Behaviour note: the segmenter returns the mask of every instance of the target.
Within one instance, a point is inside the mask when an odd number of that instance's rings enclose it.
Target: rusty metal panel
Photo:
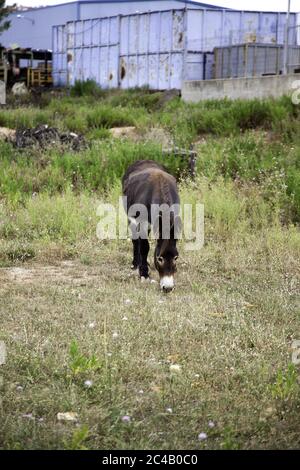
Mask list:
[[[184,10],[169,10],[171,11],[151,12],[144,14],[129,15],[121,17],[120,22],[120,86],[123,88],[128,88],[147,85],[151,88],[156,89],[181,88],[181,84],[183,68],[184,44]]]
[[[53,82],[55,86],[67,86],[67,65],[66,42],[66,28],[64,24],[60,26],[54,26],[52,29],[52,48],[53,52],[52,59],[52,72]]]
[[[104,88],[113,88],[118,86],[118,69],[119,63],[118,59],[119,53],[119,36],[118,32],[119,22],[119,17],[108,17],[67,23],[67,55],[69,59],[68,66],[68,84],[73,85],[76,80],[82,80],[93,79]]]
[[[69,22],[65,27],[65,38],[64,46],[67,59],[67,82],[71,85],[77,80],[93,79],[104,88],[120,87],[125,88],[140,87],[146,85],[154,89],[181,88],[186,54],[185,45],[185,10],[171,10],[169,11],[151,12],[130,15]],[[58,52],[58,46],[54,45],[56,55]]]
[[[212,51],[216,47],[222,47],[246,43],[283,44],[284,40],[284,28],[286,17],[286,13],[272,12],[254,12],[234,10],[216,10],[202,9],[196,10],[188,9],[187,14],[187,49],[195,51]],[[291,14],[290,19],[290,25],[295,26],[297,19],[295,14]],[[290,43],[296,45],[297,43],[297,36],[296,31],[290,39]]]
[[[214,9],[175,9],[122,15],[72,21],[53,30],[54,70],[54,84],[73,84],[75,80],[93,79],[104,88],[120,87],[125,88],[148,86],[153,89],[181,88],[182,80],[210,79],[216,77],[235,77],[278,72],[280,65],[280,53],[276,50],[268,48],[268,55],[262,46],[269,44],[280,44],[283,40],[285,13],[254,12]],[[297,28],[291,29],[290,45],[297,45]],[[291,27],[296,21],[296,15],[291,15]],[[224,49],[215,52],[215,64],[213,57],[215,47]],[[258,46],[253,49],[251,45]]]

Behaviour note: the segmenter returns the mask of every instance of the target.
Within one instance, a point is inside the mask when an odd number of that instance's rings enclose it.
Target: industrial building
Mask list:
[[[181,88],[183,80],[203,80],[228,77],[265,75],[282,73],[282,50],[284,39],[286,13],[232,10],[194,1],[160,0],[139,1],[109,0],[102,1],[87,0],[17,12],[12,15],[12,27],[0,37],[4,47],[31,47],[52,50],[52,72],[54,84],[58,86],[72,85],[77,80],[94,79],[102,88],[148,86],[153,89]],[[300,58],[299,49],[300,39],[299,30],[296,26],[300,23],[298,14],[292,13],[290,17],[289,43],[293,50],[293,71],[298,71]]]
[[[15,12],[8,17],[11,22],[11,28],[0,35],[0,42],[4,47],[8,48],[16,45],[22,48],[51,49],[52,45],[52,26],[60,24],[64,24],[70,21],[75,21],[119,15],[126,15],[138,12],[159,11],[184,8],[189,7],[200,9],[205,8],[214,9],[218,9],[218,7],[196,1],[164,0],[81,0],[77,1],[50,6],[34,8],[29,8],[25,10]]]

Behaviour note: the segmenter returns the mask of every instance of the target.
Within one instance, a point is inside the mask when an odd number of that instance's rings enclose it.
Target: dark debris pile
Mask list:
[[[87,147],[87,143],[82,135],[71,132],[59,132],[57,128],[46,125],[40,125],[34,128],[20,128],[16,130],[15,144],[17,148],[22,148],[35,146],[39,145],[42,149],[50,146],[61,145],[65,146],[75,151],[79,151]]]

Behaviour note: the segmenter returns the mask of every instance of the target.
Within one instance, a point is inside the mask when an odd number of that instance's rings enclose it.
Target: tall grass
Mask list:
[[[84,132],[91,146],[77,153],[59,148],[18,150],[8,143],[0,142],[0,266],[11,266],[1,272],[3,298],[1,316],[4,323],[1,334],[10,351],[3,373],[11,385],[1,390],[5,415],[0,433],[2,448],[65,448],[69,449],[156,448],[290,448],[299,445],[298,421],[299,393],[295,368],[290,365],[292,339],[297,339],[300,241],[298,221],[300,212],[299,190],[300,140],[296,133],[299,125],[298,111],[286,99],[256,103],[209,102],[186,106],[177,97],[167,104],[161,104],[160,96],[146,90],[112,91],[94,96],[92,91],[82,89],[79,97],[55,97],[44,109],[30,108],[1,110],[2,121],[13,125],[23,118],[30,124],[46,119],[63,129],[70,128]],[[172,173],[184,175],[179,182],[181,203],[204,203],[205,245],[201,251],[184,251],[184,242],[179,242],[177,289],[166,298],[155,283],[141,285],[130,272],[131,244],[124,241],[99,241],[96,235],[98,198],[116,205],[121,191],[121,177],[129,163],[142,158],[150,158],[164,163]],[[197,174],[193,180],[186,177],[186,160],[164,155],[158,142],[139,141],[119,140],[109,137],[108,126],[116,124],[116,118],[133,119],[139,130],[159,127],[172,133],[175,144],[187,147],[193,142],[197,151]],[[57,423],[56,414],[69,411],[77,414],[80,425],[75,431],[71,423]],[[208,434],[206,440],[199,442],[199,432]],[[170,370],[171,363],[181,368],[177,373]],[[130,415],[129,423],[121,418]],[[158,280],[154,268],[151,275]]]
[[[76,79],[74,86],[71,87],[70,91],[70,95],[73,97],[91,96],[100,98],[101,97],[102,97],[104,93],[94,80],[89,79],[85,81],[77,80]]]
[[[33,193],[47,191],[51,194],[62,191],[71,186],[76,191],[87,190],[101,192],[105,191],[118,180],[120,180],[128,165],[139,159],[152,159],[163,163],[174,174],[186,166],[180,157],[165,157],[160,146],[155,143],[135,143],[128,141],[106,141],[99,144],[95,143],[87,150],[77,153],[69,151],[64,153],[59,149],[52,149],[42,154],[38,151],[26,153],[15,150],[7,143],[0,144],[3,156],[1,163],[2,170],[0,174],[0,186],[2,195],[11,200],[19,200]]]
[[[116,127],[132,126],[135,125],[134,112],[133,110],[124,109],[120,108],[113,108],[107,105],[103,105],[95,108],[87,114],[87,125],[94,128],[107,127],[109,128]]]
[[[218,101],[206,101],[196,104],[188,104],[184,103],[177,98],[170,102],[164,109],[159,118],[161,124],[165,126],[172,132],[178,143],[188,145],[194,140],[196,136],[207,134],[212,134],[216,136],[223,136],[236,135],[246,130],[259,128],[267,130],[273,130],[282,133],[283,129],[287,137],[291,137],[297,134],[298,125],[294,125],[299,115],[299,110],[291,101],[287,96],[277,100],[239,100],[231,101],[226,99]]]
[[[99,201],[104,195],[106,201],[117,206],[121,192],[120,180],[115,180],[105,194],[94,195],[82,188],[78,194],[69,187],[59,194],[52,194],[45,192],[24,198],[22,204],[7,201],[2,203],[0,207],[1,224],[0,229],[0,238],[2,245],[0,251],[2,260],[22,261],[39,256],[39,250],[46,253],[51,243],[76,251],[76,246],[81,246],[80,253],[87,251],[86,245],[99,243],[96,238],[96,230],[98,219],[96,212]],[[241,187],[230,180],[220,177],[212,183],[207,177],[198,177],[193,181],[181,181],[180,186],[180,195],[182,204],[188,203],[194,205],[194,217],[196,203],[204,203],[205,225],[205,243],[238,243],[249,242],[249,237],[263,237],[269,251],[282,245],[283,250],[285,233],[291,238],[285,238],[290,246],[293,239],[295,252],[300,250],[300,242],[299,233],[294,226],[283,227],[281,223],[281,203],[279,193],[271,202],[265,199],[264,190],[255,184]]]
[[[0,111],[0,125],[11,127],[32,127],[41,123],[57,126],[61,129],[83,133],[91,143],[90,148],[79,153],[65,152],[61,148],[48,149],[44,151],[31,149],[20,151],[12,148],[10,144],[0,143],[1,159],[0,194],[12,200],[18,201],[33,193],[47,191],[51,194],[64,191],[71,186],[77,192],[83,189],[91,191],[105,191],[121,177],[126,167],[137,159],[150,158],[164,163],[176,176],[187,167],[187,162],[179,158],[163,156],[161,146],[155,142],[143,142],[144,131],[150,130],[152,126],[159,127],[171,136],[170,146],[189,147],[200,139],[201,144],[195,146],[198,153],[197,164],[197,173],[213,182],[221,176],[245,186],[258,184],[264,195],[264,201],[277,208],[279,204],[283,222],[300,222],[300,195],[299,190],[300,168],[299,110],[288,97],[277,99],[244,101],[238,100],[207,101],[196,104],[186,104],[177,97],[163,104],[163,93],[153,93],[146,89],[102,91],[93,83],[76,83],[72,92],[73,96],[61,96],[53,98],[44,109],[31,106]],[[134,143],[129,140],[119,141],[111,138],[109,127],[134,125],[138,128],[140,142]]]

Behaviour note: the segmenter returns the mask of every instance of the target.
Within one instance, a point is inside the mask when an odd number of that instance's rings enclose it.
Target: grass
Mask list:
[[[299,339],[299,279],[300,233],[298,109],[285,98],[260,102],[208,102],[189,106],[176,98],[164,103],[162,94],[141,90],[103,92],[91,84],[77,84],[70,97],[62,93],[43,100],[40,106],[12,101],[9,109],[0,112],[1,124],[15,126],[23,118],[29,126],[47,122],[62,128],[84,132],[90,147],[77,153],[60,148],[18,150],[8,143],[0,142],[0,288],[1,340],[7,345],[7,363],[1,366],[0,446],[4,449],[238,449],[299,448],[300,369],[291,362],[293,340]],[[205,208],[205,245],[201,251],[187,252],[180,241],[176,290],[167,296],[160,293],[157,283],[141,283],[130,270],[131,244],[127,240],[99,241],[96,236],[98,201],[117,203],[120,192],[120,179],[128,164],[140,158],[152,158],[165,163],[172,173],[182,175],[179,185],[182,203],[203,203]],[[163,155],[160,143],[146,138],[147,132],[157,127],[174,137],[174,143],[188,147],[192,142],[198,154],[196,178],[192,181],[187,177],[185,161]],[[132,125],[137,126],[138,140],[113,139],[108,130],[113,125]],[[57,421],[57,413],[77,413],[78,423]],[[151,253],[151,276],[157,280]],[[207,439],[199,441],[199,433],[207,433]]]
[[[73,339],[70,346],[70,362],[69,366],[72,373],[74,377],[81,375],[85,373],[91,373],[100,369],[100,365],[95,355],[92,355],[89,357],[82,355],[79,350],[78,343]]]
[[[130,253],[127,242],[84,248],[93,260],[88,267],[76,259],[70,264],[56,262],[56,266],[28,265],[19,271],[11,269],[2,272],[2,291],[6,298],[3,337],[8,349],[8,361],[2,372],[4,383],[2,394],[6,419],[1,434],[2,446],[6,448],[66,448],[65,443],[72,440],[74,425],[56,423],[56,413],[71,411],[78,413],[80,426],[87,426],[89,433],[84,445],[88,448],[189,448],[286,448],[299,446],[298,431],[299,384],[289,378],[290,346],[293,338],[297,338],[299,321],[297,307],[299,235],[285,230],[278,237],[278,230],[273,230],[241,240],[238,236],[231,241],[208,244],[200,254],[187,254],[182,250],[176,290],[171,296],[163,296],[155,285],[142,286],[130,272]],[[197,437],[200,432],[208,432],[208,440],[201,444]],[[180,372],[170,373],[170,364],[180,364]],[[124,415],[131,416],[131,423],[121,422]],[[92,387],[85,388],[85,379],[94,381]],[[35,419],[29,420],[21,416],[32,412]],[[210,419],[216,424],[212,431],[208,426]],[[101,365],[100,369],[92,367],[96,359]],[[273,411],[265,416],[270,407]]]

